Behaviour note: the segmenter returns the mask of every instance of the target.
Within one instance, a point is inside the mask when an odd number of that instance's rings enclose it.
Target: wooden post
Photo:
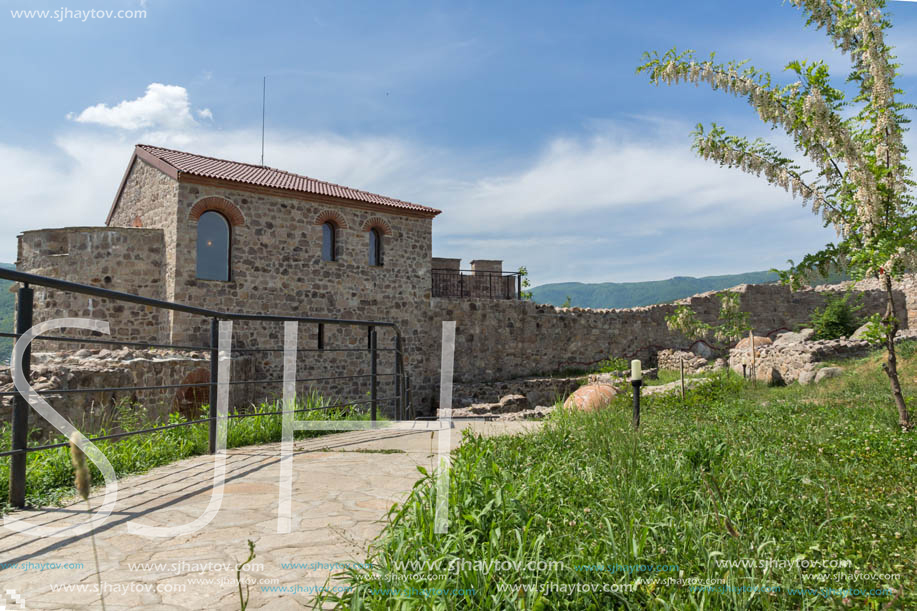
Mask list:
[[[756,354],[753,330],[749,330],[749,336],[751,347],[751,376],[753,381],[753,385],[756,386]]]
[[[684,358],[680,358],[680,368],[681,390],[681,398],[684,407],[685,401],[685,375],[684,362]]]

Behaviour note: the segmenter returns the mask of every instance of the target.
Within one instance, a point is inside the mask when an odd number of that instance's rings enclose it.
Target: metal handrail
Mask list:
[[[281,322],[290,321],[321,324],[331,324],[355,326],[373,326],[394,328],[400,334],[397,324],[393,322],[339,319],[288,315],[237,313],[224,312],[195,306],[140,296],[104,288],[46,277],[19,271],[0,268],[0,278],[28,285],[33,285],[132,303],[223,320],[242,320],[266,322]]]
[[[377,405],[392,402],[396,419],[412,414],[410,377],[404,370],[403,360],[404,352],[402,334],[396,323],[392,322],[284,315],[226,312],[157,299],[18,271],[0,268],[0,278],[20,283],[17,301],[16,328],[13,333],[0,333],[0,337],[8,337],[18,340],[32,326],[34,291],[31,285],[199,316],[210,320],[210,346],[194,346],[80,337],[41,335],[33,339],[89,344],[160,348],[209,352],[210,382],[98,388],[44,389],[35,393],[41,396],[86,393],[173,389],[178,388],[209,387],[211,400],[208,418],[101,436],[90,440],[115,439],[205,423],[209,424],[210,453],[215,453],[217,415],[215,401],[218,379],[218,321],[295,322],[319,325],[319,345],[317,349],[297,347],[296,352],[366,352],[370,354],[371,373],[355,375],[297,378],[296,383],[369,378],[371,391],[369,400],[352,401],[336,406],[324,406],[320,409],[370,404],[371,419],[376,420]],[[0,453],[0,457],[11,457],[9,499],[12,506],[23,507],[25,502],[26,470],[26,456],[30,452],[66,446],[66,442],[29,447],[27,433],[29,405],[24,396],[18,392],[0,392],[0,396],[13,396],[11,449]],[[325,325],[366,326],[368,333],[368,346],[364,349],[324,347],[324,331]],[[393,373],[377,371],[378,352],[391,352],[395,355]],[[394,332],[394,347],[378,347],[376,328],[391,328]],[[377,387],[379,377],[394,379],[394,397],[379,397]],[[27,381],[31,376],[31,344],[25,348],[20,365]],[[285,380],[263,379],[229,380],[230,385],[279,383]],[[230,419],[284,414],[283,411],[250,413],[242,412],[231,414]],[[284,348],[233,348],[234,353],[257,352],[283,352]],[[292,410],[296,412],[314,410]]]
[[[520,272],[502,271],[477,270],[469,269],[439,268],[432,268],[431,271],[434,272],[463,273],[475,275],[489,275],[512,276],[518,276],[522,274]]]
[[[522,300],[522,286],[523,274],[519,272],[463,269],[432,268],[431,273],[431,279],[434,297],[466,297],[466,278],[473,283],[473,278],[487,278],[488,292],[487,297],[492,298],[514,299]],[[442,291],[437,295],[437,288],[442,289],[444,284],[453,284],[458,281],[458,295],[453,291]],[[514,286],[514,296],[510,295],[504,282],[507,278],[512,278]],[[494,278],[498,278],[498,286],[495,296],[494,287]]]

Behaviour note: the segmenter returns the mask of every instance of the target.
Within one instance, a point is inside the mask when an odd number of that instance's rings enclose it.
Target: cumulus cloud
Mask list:
[[[79,123],[94,124],[128,130],[156,128],[179,130],[193,127],[196,123],[191,113],[191,107],[187,90],[180,86],[153,83],[148,86],[144,95],[134,100],[125,100],[113,106],[100,103],[85,109],[78,114],[71,113],[68,118]]]
[[[196,111],[197,114],[200,119],[213,120],[213,115],[212,111],[208,108],[204,108]]]

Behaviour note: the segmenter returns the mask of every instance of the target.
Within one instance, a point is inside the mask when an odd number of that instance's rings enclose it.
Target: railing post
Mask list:
[[[21,508],[25,506],[26,481],[26,472],[28,436],[29,405],[26,400],[20,393],[14,397],[12,416],[11,450],[20,452],[10,456],[9,489],[9,503],[14,507]],[[27,285],[23,285],[18,289],[16,319],[16,333],[20,336],[28,331],[33,325],[33,304],[34,290]],[[19,367],[27,382],[31,380],[31,346],[27,346],[24,352]],[[21,341],[17,336],[16,341]]]
[[[517,299],[520,300],[522,299],[522,279],[521,274],[516,273],[517,295]]]
[[[460,285],[459,290],[459,297],[464,297],[464,274],[463,274],[460,269],[459,274]]]
[[[371,420],[376,422],[377,416],[377,334],[374,328],[371,328],[370,337],[371,367],[371,394],[370,398],[371,402]]]
[[[401,377],[403,373],[402,346],[402,339],[400,333],[396,333],[395,372],[395,382],[394,386],[395,402],[396,407],[395,412],[396,420],[403,420],[403,402]]]
[[[219,322],[217,318],[211,318],[210,343],[210,374],[209,407],[209,454],[216,454],[217,427],[217,386],[219,358]]]
[[[406,412],[413,417],[414,413],[412,401],[412,390],[410,382],[410,375],[406,373],[405,376],[405,385],[404,391],[406,406]]]

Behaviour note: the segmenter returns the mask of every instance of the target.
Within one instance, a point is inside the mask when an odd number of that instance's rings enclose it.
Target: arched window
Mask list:
[[[228,221],[220,212],[206,211],[199,217],[197,225],[197,278],[209,280],[230,281],[230,226]]]
[[[325,261],[336,261],[336,227],[332,222],[328,221],[322,225],[322,233],[323,237],[322,246],[322,259]]]
[[[377,229],[373,228],[369,230],[369,264],[372,266],[382,266],[382,240],[381,235]]]

